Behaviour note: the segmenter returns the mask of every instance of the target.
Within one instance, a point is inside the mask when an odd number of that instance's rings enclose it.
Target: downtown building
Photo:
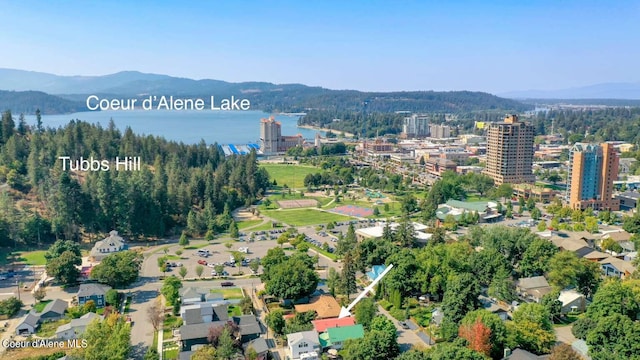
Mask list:
[[[577,143],[570,149],[569,162],[569,172],[567,182],[567,190],[566,197],[569,207],[582,210],[588,208],[596,210],[620,210],[620,200],[613,198],[613,182],[617,179],[619,163],[619,158],[616,150],[612,144],[608,143],[598,144]]]
[[[267,155],[280,153],[284,153],[290,148],[303,145],[304,139],[302,135],[300,134],[293,136],[282,136],[281,131],[281,122],[276,121],[274,117],[270,117],[269,119],[261,119],[260,128],[260,149],[263,154]]]
[[[427,116],[415,114],[411,114],[413,115],[404,118],[403,123],[403,127],[402,136],[405,138],[421,138],[429,136],[430,131],[429,126],[430,122],[430,118]]]
[[[535,182],[535,177],[532,172],[534,136],[534,126],[523,122],[520,122],[517,115],[508,115],[503,122],[488,124],[487,135],[486,166],[482,173],[492,178],[497,186],[506,183],[514,184]]]

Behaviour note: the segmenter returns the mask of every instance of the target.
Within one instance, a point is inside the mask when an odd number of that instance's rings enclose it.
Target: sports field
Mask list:
[[[324,224],[333,221],[339,222],[340,221],[347,221],[352,219],[351,217],[313,209],[306,208],[304,209],[280,210],[267,210],[263,211],[263,214],[276,220],[293,226],[300,226],[320,224]]]
[[[286,184],[289,188],[304,188],[304,177],[309,174],[320,172],[320,169],[316,167],[285,164],[261,164],[260,166],[266,169],[269,174],[270,181],[276,180],[278,186],[282,186]]]
[[[286,209],[295,208],[314,207],[318,205],[317,201],[313,199],[301,199],[299,200],[285,200],[277,201],[278,204],[281,208]]]

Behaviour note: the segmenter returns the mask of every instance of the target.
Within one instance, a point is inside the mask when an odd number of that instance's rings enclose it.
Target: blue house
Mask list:
[[[85,283],[80,285],[77,295],[78,303],[80,305],[84,305],[87,301],[93,300],[97,308],[101,308],[106,305],[106,301],[105,297],[107,291],[112,288],[109,286],[96,283]]]

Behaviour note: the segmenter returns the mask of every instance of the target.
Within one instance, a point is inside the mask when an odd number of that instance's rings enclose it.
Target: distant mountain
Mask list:
[[[296,112],[310,109],[352,111],[362,111],[365,101],[367,111],[391,112],[403,110],[421,112],[463,112],[483,110],[522,111],[530,109],[531,105],[485,93],[464,91],[443,92],[425,91],[401,92],[363,92],[352,90],[331,90],[319,87],[312,87],[300,84],[275,84],[264,82],[253,82],[233,83],[217,80],[197,80],[129,71],[103,76],[61,76],[44,73],[10,69],[0,69],[0,88],[15,91],[35,90],[57,95],[73,101],[84,101],[89,94],[101,94],[105,97],[142,97],[146,95],[171,95],[181,97],[217,98],[234,96],[249,99],[253,109],[271,112]]]
[[[617,99],[640,100],[640,81],[633,83],[604,83],[587,86],[556,90],[535,90],[515,91],[499,94],[500,96],[513,99]]]
[[[38,91],[4,91],[0,90],[0,111],[11,110],[13,114],[25,113],[26,114],[34,114],[38,108],[44,114],[62,114],[83,111],[87,110],[84,102],[74,101],[51,95]]]

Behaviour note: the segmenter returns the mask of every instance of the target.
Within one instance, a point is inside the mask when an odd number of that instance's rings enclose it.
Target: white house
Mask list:
[[[103,240],[96,242],[90,253],[90,258],[94,261],[101,261],[105,257],[110,254],[121,251],[125,250],[128,248],[125,243],[123,238],[119,236],[117,230],[112,230],[109,236]]]
[[[310,331],[306,331],[294,333],[287,335],[288,348],[291,359],[296,360],[300,359],[311,360],[318,360],[321,350],[318,332],[314,330]]]
[[[73,319],[70,323],[63,325],[59,326],[56,331],[56,338],[63,340],[75,339],[84,332],[87,326],[95,319],[99,319],[101,317],[95,313],[90,312],[77,319]]]
[[[23,317],[19,323],[16,328],[16,335],[27,335],[35,333],[40,321],[40,317],[34,313],[30,312]]]
[[[575,312],[584,312],[586,308],[586,301],[585,296],[581,294],[574,290],[564,290],[560,292],[558,299],[562,304],[561,312],[564,314]]]

